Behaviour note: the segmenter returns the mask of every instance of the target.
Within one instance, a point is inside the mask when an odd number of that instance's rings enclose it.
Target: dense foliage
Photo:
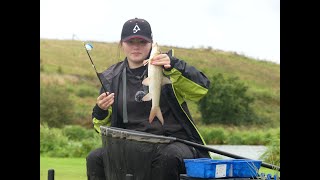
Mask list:
[[[71,123],[73,118],[74,113],[73,112],[73,104],[74,104],[70,98],[69,100],[69,94],[64,87],[51,84],[47,84],[49,85],[41,86],[40,89],[40,123],[48,125],[50,127],[63,127],[63,126]]]
[[[220,73],[216,73],[211,78],[211,84],[207,95],[200,101],[199,106],[199,110],[202,116],[202,122],[205,124],[217,123],[226,124],[231,124],[238,125],[251,123],[258,119],[254,113],[250,105],[254,102],[254,98],[248,95],[247,92],[248,86],[244,85],[244,83],[240,81],[238,77],[232,77],[226,78]]]
[[[91,150],[96,148],[101,147],[101,138],[93,129],[89,130],[79,126],[75,125],[71,126],[66,126],[63,128],[50,128],[46,126],[41,126],[40,131],[40,155],[44,156],[53,157],[86,157]]]

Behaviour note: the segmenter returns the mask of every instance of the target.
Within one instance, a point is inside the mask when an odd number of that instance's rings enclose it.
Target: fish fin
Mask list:
[[[150,78],[148,77],[146,78],[142,81],[142,83],[143,85],[148,86],[149,86],[150,82]]]
[[[163,126],[164,122],[163,117],[161,112],[160,107],[152,107],[150,112],[149,119],[149,123],[153,123],[152,122],[154,119],[154,117],[157,117]]]
[[[162,79],[161,85],[170,84],[172,83],[170,79],[164,76]]]
[[[143,61],[143,66],[147,65],[149,61],[149,59]]]
[[[142,99],[142,101],[150,101],[152,98],[151,94],[149,93],[145,95]]]

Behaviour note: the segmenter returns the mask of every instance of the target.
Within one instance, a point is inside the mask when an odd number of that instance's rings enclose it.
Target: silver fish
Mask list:
[[[153,65],[151,64],[153,57],[161,53],[159,47],[157,43],[153,43],[152,45],[152,49],[150,54],[150,58],[147,60],[145,60],[144,64],[148,63],[148,77],[142,81],[142,85],[148,86],[149,90],[149,93],[145,95],[142,99],[144,101],[150,101],[152,98],[152,105],[149,117],[149,123],[153,122],[154,117],[157,117],[163,125],[164,121],[159,104],[160,102],[161,86],[167,84],[171,84],[171,80],[163,75],[163,70],[162,66]]]

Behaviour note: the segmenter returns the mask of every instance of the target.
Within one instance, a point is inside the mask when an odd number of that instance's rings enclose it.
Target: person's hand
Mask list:
[[[111,93],[111,95],[108,91],[107,93],[109,95],[106,95],[106,93],[102,93],[97,99],[97,102],[96,102],[99,107],[104,110],[107,110],[114,102],[114,93]]]
[[[170,63],[170,59],[168,55],[166,54],[160,54],[156,56],[152,59],[152,63],[150,64],[155,65],[163,66],[166,70],[167,69],[171,67]]]

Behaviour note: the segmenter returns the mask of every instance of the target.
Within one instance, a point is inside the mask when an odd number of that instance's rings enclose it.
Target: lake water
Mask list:
[[[221,151],[240,156],[251,159],[260,160],[261,160],[260,157],[267,149],[267,147],[262,145],[207,145],[210,147]],[[211,152],[213,157],[218,157],[224,159],[234,159],[229,157],[215,153]]]

